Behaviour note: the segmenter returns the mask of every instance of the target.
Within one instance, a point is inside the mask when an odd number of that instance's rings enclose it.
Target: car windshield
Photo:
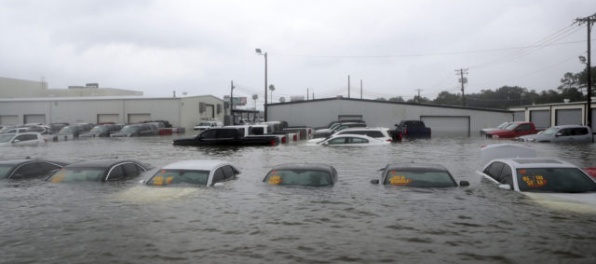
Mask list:
[[[95,134],[99,134],[108,130],[108,127],[106,126],[95,126],[97,127],[93,127],[90,131],[90,133]]]
[[[186,170],[168,170],[162,169],[157,172],[148,182],[147,180],[147,185],[162,186],[174,184],[188,184],[205,186],[207,185],[210,171]]]
[[[574,168],[529,168],[527,169],[517,169],[517,179],[520,191],[533,192],[548,192],[569,193],[592,192],[596,192],[596,183],[583,173],[580,169]]]
[[[101,168],[63,168],[50,177],[49,181],[54,183],[63,182],[70,182],[91,181],[101,181],[104,175],[105,169]]]
[[[559,128],[552,127],[550,128],[549,128],[541,132],[543,133],[540,134],[545,135],[555,135],[559,130]]]
[[[197,125],[199,126],[212,126],[212,123],[206,122],[202,122]]]
[[[310,186],[314,186],[318,187],[323,186],[328,186],[332,185],[331,175],[328,172],[315,170],[299,170],[276,170],[270,171],[264,180],[267,183],[273,185],[291,185]]]
[[[129,126],[127,125],[122,128],[120,132],[125,133],[132,133],[140,129],[140,127],[138,126]]]
[[[507,130],[511,130],[509,131],[515,130],[515,128],[519,125],[515,123],[512,123],[508,125],[503,129]]]
[[[410,168],[408,169],[390,169],[386,178],[384,184],[396,186],[419,187],[428,187],[432,188],[443,187],[453,187],[458,185],[447,171],[411,168]]]
[[[73,133],[71,127],[69,126],[65,126],[67,127],[63,127],[58,133],[59,134],[71,134]]]
[[[497,126],[497,128],[502,129],[503,129],[509,125],[509,122],[505,122]]]
[[[0,143],[10,142],[9,141],[16,135],[14,134],[0,134]]]
[[[9,164],[3,164],[1,165],[0,166],[0,179],[3,179],[7,177],[9,172],[12,170],[15,165]]]

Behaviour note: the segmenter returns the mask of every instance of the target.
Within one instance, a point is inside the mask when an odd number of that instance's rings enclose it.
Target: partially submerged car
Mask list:
[[[320,142],[316,142],[318,139],[309,140],[309,143],[316,143],[317,145],[334,147],[343,146],[373,146],[388,145],[392,143],[386,140],[382,140],[364,135],[350,134],[344,134],[342,135],[335,135]]]
[[[263,180],[263,182],[272,185],[283,185],[306,186],[316,187],[333,186],[338,178],[336,169],[330,165],[318,163],[288,163],[274,166],[267,174]]]
[[[150,168],[150,166],[134,160],[104,159],[99,160],[93,160],[77,162],[68,165],[58,171],[47,180],[54,183],[65,182],[80,182],[84,181],[97,182],[109,182],[129,180],[139,176]]]
[[[104,124],[100,125],[97,125],[92,128],[89,132],[84,133],[80,135],[81,138],[90,137],[110,137],[111,134],[119,132],[122,129],[123,125],[121,124]]]
[[[159,169],[145,184],[153,186],[184,185],[207,186],[212,186],[227,181],[236,179],[241,172],[236,166],[229,162],[221,160],[186,160],[169,164]]]
[[[68,140],[77,139],[80,135],[89,131],[93,128],[93,125],[89,123],[76,123],[78,124],[69,125],[64,127],[57,133],[52,137],[53,141]]]
[[[468,186],[470,182],[461,180],[458,184],[447,168],[439,164],[427,163],[412,163],[398,163],[388,164],[381,170],[382,172],[380,180],[378,179],[371,180],[371,184],[379,184],[396,186],[411,187],[438,188],[464,186]]]
[[[48,141],[39,133],[35,132],[21,132],[23,133],[11,134],[0,134],[0,146],[32,146],[43,145]]]
[[[480,134],[481,136],[485,136],[487,133],[492,131],[499,130],[506,128],[511,122],[507,121],[505,122],[504,122],[495,127],[487,128],[485,128],[481,129]]]
[[[567,202],[596,205],[596,180],[590,177],[585,171],[570,163],[561,160],[549,158],[506,158],[502,159],[495,159],[485,165],[482,169],[476,172],[483,178],[502,189],[515,191],[524,194],[530,194],[531,197],[537,199],[546,199]]]
[[[515,138],[517,141],[532,142],[550,142],[563,143],[586,142],[593,142],[593,137],[591,129],[587,126],[577,125],[560,125],[551,127],[537,134],[523,136]]]
[[[35,159],[25,158],[27,159],[7,160],[0,161],[0,179],[20,180],[40,178],[46,178],[53,173],[67,165],[68,163],[58,161],[54,161],[41,159]]]
[[[134,124],[125,125],[121,130],[110,135],[110,137],[134,137],[155,136],[159,136],[159,128],[156,124],[152,123],[138,123]]]

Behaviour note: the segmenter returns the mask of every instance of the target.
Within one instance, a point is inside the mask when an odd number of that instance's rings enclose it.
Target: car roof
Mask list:
[[[183,160],[185,161],[180,161],[168,164],[162,167],[161,169],[168,169],[191,170],[207,170],[209,171],[221,166],[226,165],[230,165],[235,168],[237,168],[229,162],[224,160]]]
[[[279,164],[275,166],[273,166],[271,170],[289,170],[293,169],[310,170],[334,171],[336,171],[334,167],[330,165],[321,163],[285,163],[283,164]]]
[[[118,159],[100,159],[96,160],[89,160],[71,163],[64,168],[105,168],[110,167],[116,164],[123,163],[131,162],[136,163],[146,168],[147,166],[142,163],[135,160],[131,160],[125,159],[124,160]]]
[[[349,131],[369,130],[389,130],[389,128],[381,127],[350,127],[352,128],[347,128],[340,131],[340,132]]]
[[[554,126],[552,127],[559,128],[585,128],[583,127],[587,128],[587,126],[581,125],[556,125],[558,126]]]
[[[513,169],[522,168],[578,168],[578,167],[568,162],[556,159],[550,158],[509,158],[505,159],[497,159],[490,162],[489,165],[497,161],[509,164]]]
[[[412,162],[408,163],[393,163],[387,164],[386,168],[391,169],[428,169],[433,170],[448,171],[448,169],[442,165],[433,163],[423,163]]]
[[[30,159],[26,158],[26,159],[4,160],[0,160],[0,164],[5,165],[16,165],[31,162],[46,162],[64,166],[69,163],[64,162],[56,161],[41,159],[33,158],[35,159]]]

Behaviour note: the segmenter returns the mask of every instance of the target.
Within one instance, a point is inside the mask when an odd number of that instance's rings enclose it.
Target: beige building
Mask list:
[[[112,88],[100,88],[98,83],[88,83],[83,86],[70,86],[65,89],[48,89],[48,86],[46,82],[42,80],[38,81],[25,80],[2,77],[0,77],[0,98],[33,98],[56,97],[84,97],[107,96],[142,96],[144,92]]]

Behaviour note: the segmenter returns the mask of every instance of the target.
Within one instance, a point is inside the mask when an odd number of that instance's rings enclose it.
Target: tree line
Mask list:
[[[465,106],[472,107],[505,109],[512,107],[535,104],[539,104],[558,103],[568,99],[572,102],[583,101],[587,101],[586,95],[587,95],[588,74],[587,69],[578,73],[573,73],[567,72],[561,79],[560,84],[557,88],[539,92],[522,87],[516,86],[504,86],[494,90],[482,90],[478,93],[473,93],[465,95]],[[376,100],[387,101],[426,104],[449,105],[460,106],[464,105],[464,101],[461,94],[453,93],[446,91],[442,91],[435,99],[431,99],[420,96],[416,96],[411,99],[405,100],[400,96],[387,99],[383,98],[378,98]],[[596,67],[591,67],[591,80],[592,86],[596,83]],[[596,96],[594,93],[595,87],[592,88],[592,95]]]

